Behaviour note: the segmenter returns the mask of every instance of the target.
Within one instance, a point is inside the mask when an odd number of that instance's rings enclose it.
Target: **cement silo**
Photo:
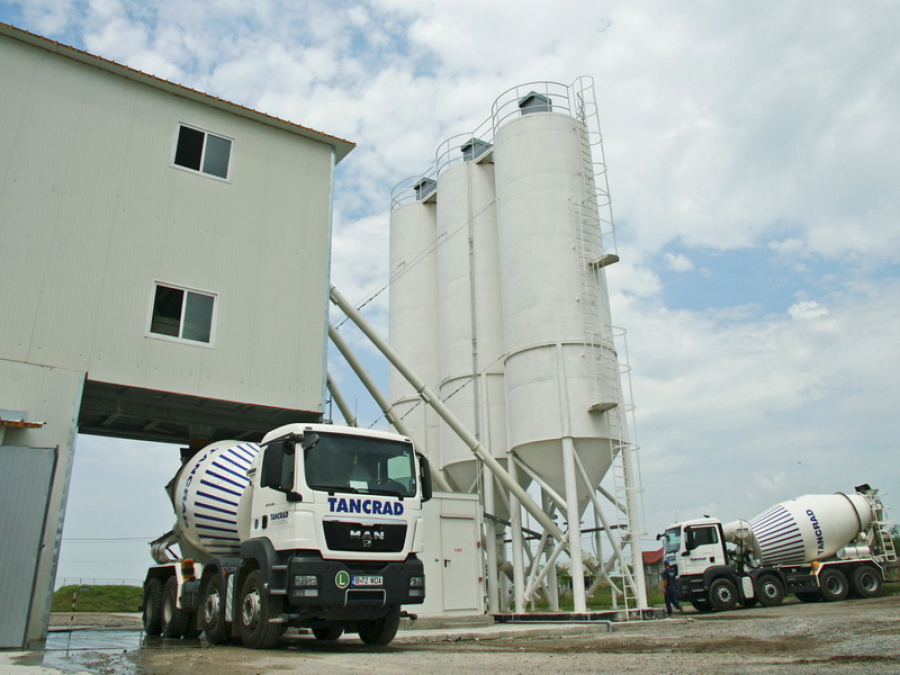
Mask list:
[[[390,220],[390,293],[389,336],[392,344],[429,385],[437,389],[439,378],[437,260],[434,250],[437,245],[436,216],[433,198],[434,180],[419,178],[410,182],[410,189],[398,191],[411,197],[403,202],[395,201]],[[439,424],[434,411],[420,400],[415,390],[392,368],[389,375],[389,384],[394,413],[403,419],[418,447],[437,465],[441,464]]]
[[[621,574],[620,594],[628,605],[646,606],[640,550],[640,520],[635,496],[638,491],[625,415],[631,408],[623,391],[616,335],[611,320],[604,268],[617,261],[593,85],[589,78],[581,78],[570,86],[543,81],[508,90],[494,102],[491,118],[474,133],[453,138],[438,149],[437,161],[428,174],[430,197],[437,205],[437,352],[441,400],[498,462],[477,456],[446,427],[441,434],[442,468],[459,491],[481,490],[486,520],[510,531],[516,612],[542,587],[553,596],[555,581],[546,579],[562,551],[569,553],[576,611],[585,611],[584,567],[595,575],[595,582],[616,585],[607,571],[615,567]],[[601,563],[581,549],[581,537],[569,537],[544,516],[557,514],[578,531],[588,505],[610,541],[613,556]],[[545,528],[537,547],[527,542],[519,504]],[[495,490],[494,480],[477,480],[482,462],[501,472],[506,490]],[[392,337],[409,330],[394,309],[392,293]],[[540,507],[514,484],[540,492]],[[435,320],[433,307],[404,308]],[[497,572],[488,550],[489,580]],[[629,560],[622,551],[630,546]]]
[[[448,140],[439,156],[437,228],[441,245],[437,248],[440,373],[440,392],[442,400],[491,451],[499,459],[506,459],[506,438],[505,390],[502,359],[504,354],[497,245],[496,206],[493,163],[477,161],[473,149],[489,150],[476,139]],[[476,492],[477,463],[470,450],[445,425],[441,438],[443,466],[452,482],[463,492]],[[449,160],[445,166],[440,158]]]
[[[565,490],[562,439],[571,439],[591,485],[597,485],[609,468],[623,429],[615,411],[620,401],[619,376],[609,314],[605,299],[607,292],[593,264],[603,256],[599,238],[591,230],[594,222],[583,218],[581,206],[594,189],[586,127],[564,111],[556,113],[551,108],[527,114],[528,95],[521,102],[521,113],[498,128],[494,148],[498,202],[499,261],[502,291],[508,416],[510,420],[510,449],[560,493]],[[579,500],[582,511],[590,495],[585,489]]]

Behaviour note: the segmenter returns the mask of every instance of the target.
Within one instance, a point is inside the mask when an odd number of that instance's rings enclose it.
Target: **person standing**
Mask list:
[[[661,575],[663,582],[663,588],[667,615],[671,616],[673,607],[683,614],[684,611],[677,597],[676,580],[676,572],[668,560],[664,560],[664,569]]]

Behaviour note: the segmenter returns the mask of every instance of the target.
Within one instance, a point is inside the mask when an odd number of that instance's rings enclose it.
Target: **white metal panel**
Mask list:
[[[424,604],[408,606],[407,610],[423,615],[450,613],[479,615],[484,613],[483,557],[480,545],[482,518],[477,496],[454,493],[436,493],[434,498],[422,507],[425,532],[423,549],[421,557],[425,570],[426,584],[426,597]]]
[[[392,347],[431,389],[437,390],[439,379],[437,288],[437,265],[434,250],[436,243],[436,218],[434,206],[420,202],[413,202],[392,211],[390,223],[390,266],[392,283],[390,293],[389,333]],[[439,420],[432,409],[420,401],[413,387],[392,368],[389,377],[390,398],[394,403],[395,410],[408,426],[418,448],[440,467]]]
[[[236,401],[313,410],[321,410],[325,347],[324,317],[327,305],[333,151],[330,145],[231,112],[218,105],[206,105],[0,35],[5,87],[0,106],[0,191],[4,206],[0,234],[16,248],[0,270],[0,331],[5,337],[0,356],[89,371],[92,379]],[[154,279],[215,292],[221,301],[215,350],[159,341],[145,336]],[[181,121],[234,138],[230,183],[172,168],[172,147]]]

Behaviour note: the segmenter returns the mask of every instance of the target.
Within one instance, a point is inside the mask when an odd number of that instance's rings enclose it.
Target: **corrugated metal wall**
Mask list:
[[[0,614],[0,648],[22,649],[26,647],[28,619],[32,603],[32,591],[36,580],[37,570],[56,461],[55,449],[0,446],[0,541],[5,542],[0,548],[0,596],[3,600],[3,610]]]

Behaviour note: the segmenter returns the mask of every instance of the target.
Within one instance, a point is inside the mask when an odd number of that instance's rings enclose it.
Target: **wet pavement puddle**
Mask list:
[[[141,630],[96,629],[51,630],[42,649],[33,651],[16,660],[17,665],[49,667],[67,673],[89,673],[99,675],[140,675],[140,671],[130,657],[139,650],[148,648],[155,649],[165,648],[169,641],[158,638],[147,638]],[[199,649],[201,640],[180,640],[174,641],[173,647],[185,648],[194,642]]]

